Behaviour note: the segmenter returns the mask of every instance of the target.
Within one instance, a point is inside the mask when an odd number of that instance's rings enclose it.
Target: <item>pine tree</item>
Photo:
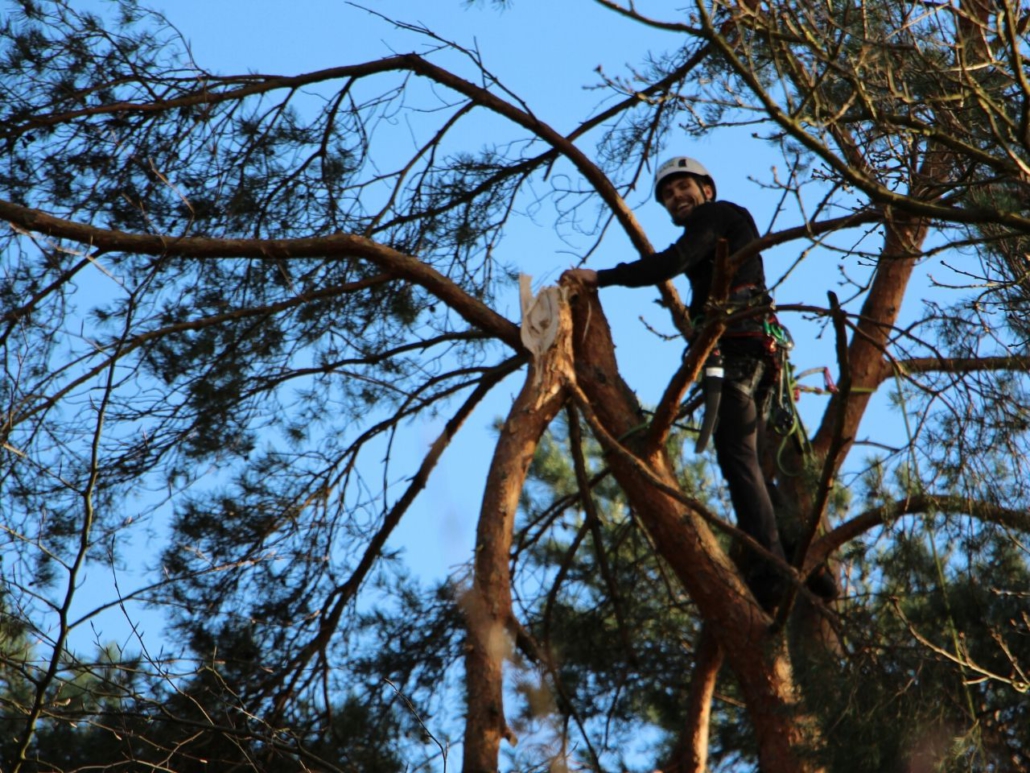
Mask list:
[[[700,3],[662,22],[612,0],[609,24],[661,29],[664,50],[624,52],[625,70],[583,74],[607,101],[575,126],[558,128],[489,70],[480,52],[411,26],[433,49],[297,75],[215,74],[194,63],[174,26],[130,0],[102,19],[64,0],[10,0],[0,23],[0,214],[11,227],[0,235],[3,564],[5,771],[147,763],[185,772],[210,760],[248,770],[455,769],[450,745],[461,741],[464,772],[661,765],[667,772],[759,766],[765,773],[870,770],[1018,771],[1027,768],[1027,611],[1027,171],[1029,164],[1026,12],[1017,2]],[[653,249],[633,210],[656,162],[687,138],[717,137],[745,123],[783,162],[755,180],[779,199],[758,249],[781,256],[776,314],[795,332],[817,328],[836,357],[808,443],[788,444],[767,460],[792,548],[789,596],[771,617],[752,598],[737,563],[751,551],[720,498],[718,477],[681,445],[681,406],[727,315],[712,313],[683,358],[684,307],[673,283],[658,288],[676,372],[646,412],[616,358],[605,296],[565,284],[557,295],[554,344],[531,354],[506,303],[520,268],[499,257],[518,212],[532,211],[588,261],[617,229],[641,256]],[[445,584],[420,583],[387,546],[476,409],[501,392],[505,403],[469,563]],[[71,644],[107,603],[86,603],[88,572],[119,573],[148,528],[154,544],[149,582],[113,598],[161,609],[180,648],[169,652],[140,635],[140,651],[85,658]],[[829,560],[845,594],[827,606],[806,590],[806,577]],[[838,268],[799,290],[790,275],[818,260]],[[489,138],[470,149],[461,132]],[[741,254],[720,259],[728,276]]]

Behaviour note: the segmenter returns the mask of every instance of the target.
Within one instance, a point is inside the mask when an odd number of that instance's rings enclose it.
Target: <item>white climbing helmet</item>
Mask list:
[[[689,157],[679,156],[668,159],[658,167],[655,175],[654,192],[655,198],[661,203],[660,189],[663,182],[668,177],[681,174],[689,174],[702,178],[711,185],[714,200],[716,188],[714,180],[706,168],[697,160]]]

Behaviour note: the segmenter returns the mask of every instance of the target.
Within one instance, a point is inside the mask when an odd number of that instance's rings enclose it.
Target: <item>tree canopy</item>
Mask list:
[[[7,0],[0,8],[0,336],[2,421],[0,596],[0,767],[15,772],[97,769],[363,771],[862,771],[1023,771],[1030,765],[1030,584],[1027,410],[1030,270],[1030,15],[1015,0],[696,2],[685,8],[611,0],[576,0],[619,30],[654,30],[655,45],[574,75],[597,100],[572,126],[536,107],[539,94],[514,91],[473,41],[369,11],[368,23],[405,29],[415,46],[308,72],[211,72],[167,19],[134,0],[116,0],[99,16],[68,0]],[[792,332],[802,430],[770,448],[766,461],[791,562],[778,567],[792,589],[771,615],[751,597],[736,562],[757,548],[734,524],[710,458],[693,454],[694,380],[732,312],[724,303],[733,266],[760,249],[776,296],[776,314]],[[710,312],[684,352],[688,320],[675,282],[618,296],[557,280],[569,263],[599,268],[614,243],[628,260],[654,251],[641,219],[656,165],[666,156],[732,134],[737,153],[776,160],[721,188],[770,201],[760,241],[720,260]],[[481,427],[482,406],[500,405],[485,480],[461,480],[482,496],[466,562],[441,583],[412,573],[392,539],[414,517],[443,521],[423,492],[444,471],[463,476],[452,446]],[[646,402],[622,353],[646,342],[669,364]],[[550,312],[548,345],[535,348],[516,307],[520,272],[548,279],[524,290],[526,320],[536,299]],[[117,608],[135,628],[128,644],[88,643],[91,621]],[[827,604],[807,591],[805,577],[829,560],[844,594]],[[648,318],[612,335],[615,302],[632,297]],[[158,612],[167,631],[144,630],[130,609],[138,602]],[[546,70],[567,67],[563,54],[524,41]],[[566,253],[542,257],[533,244],[544,230]],[[112,581],[98,590],[83,577],[102,568]],[[486,14],[483,4],[455,3],[455,12]]]

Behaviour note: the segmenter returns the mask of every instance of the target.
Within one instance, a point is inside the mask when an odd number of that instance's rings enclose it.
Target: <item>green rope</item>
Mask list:
[[[803,468],[796,471],[789,470],[783,459],[789,442],[793,439],[797,446],[798,452],[805,458],[809,458],[813,450],[799,413],[793,396],[797,385],[796,381],[793,377],[793,368],[789,361],[786,348],[781,348],[782,361],[778,385],[774,398],[780,417],[774,427],[774,431],[783,436],[775,456],[777,466],[781,473],[788,477],[797,477],[802,474]]]

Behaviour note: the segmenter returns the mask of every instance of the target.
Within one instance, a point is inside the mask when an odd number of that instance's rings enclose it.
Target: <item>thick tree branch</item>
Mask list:
[[[695,655],[695,663],[691,681],[684,727],[669,761],[658,773],[706,773],[707,767],[712,701],[724,656],[717,640],[706,627],[702,627]]]
[[[0,218],[23,229],[85,244],[97,251],[202,259],[225,258],[317,258],[364,259],[398,278],[406,279],[425,288],[474,326],[488,332],[521,353],[522,347],[516,326],[464,291],[456,283],[417,258],[360,236],[342,233],[329,236],[291,239],[217,239],[197,237],[171,237],[163,235],[131,234],[68,221],[5,201],[0,201]]]
[[[644,457],[637,457],[615,439],[629,433],[638,414],[636,402],[618,374],[608,325],[594,291],[580,295],[574,306],[575,383],[570,385],[571,392],[599,441],[606,447],[608,463],[662,556],[696,604],[722,648],[741,685],[755,727],[763,770],[795,773],[812,769],[795,754],[802,737],[810,731],[804,722],[797,722],[796,690],[782,641],[770,635],[769,618],[760,610],[731,561],[702,520],[698,509],[683,508],[670,462],[661,448]]]
[[[997,356],[992,357],[957,358],[943,357],[929,357],[898,360],[894,364],[900,373],[910,375],[918,373],[939,373],[960,374],[999,371],[1011,371],[1023,373],[1030,371],[1030,357],[1022,356]],[[881,380],[889,379],[895,370],[885,367]]]
[[[838,459],[845,458],[870,399],[883,378],[884,362],[882,353],[886,348],[888,335],[899,315],[907,286],[916,262],[919,248],[926,236],[928,224],[924,221],[890,218],[885,244],[872,283],[861,310],[858,326],[846,353],[848,367],[851,374],[851,389],[846,399],[838,394],[832,397],[821,425],[813,437],[812,446],[817,458],[824,459],[838,434],[843,441]],[[836,414],[842,404],[844,413],[841,421]]]
[[[1024,533],[1030,533],[1030,512],[1003,507],[990,503],[952,495],[921,494],[887,503],[866,511],[841,524],[814,542],[807,558],[806,567],[811,570],[838,549],[870,530],[892,522],[902,516],[937,512],[949,514],[966,514],[977,520],[1002,526]]]
[[[566,401],[566,388],[563,374],[571,354],[571,323],[568,305],[563,302],[558,305],[558,318],[550,320],[558,330],[547,351],[539,352],[530,366],[526,381],[501,430],[489,471],[477,526],[473,581],[463,600],[468,636],[465,651],[467,710],[463,758],[463,773],[492,773],[497,770],[501,739],[516,740],[505,719],[503,696],[503,668],[518,629],[513,617],[509,561],[516,514],[527,473],[541,436]]]

